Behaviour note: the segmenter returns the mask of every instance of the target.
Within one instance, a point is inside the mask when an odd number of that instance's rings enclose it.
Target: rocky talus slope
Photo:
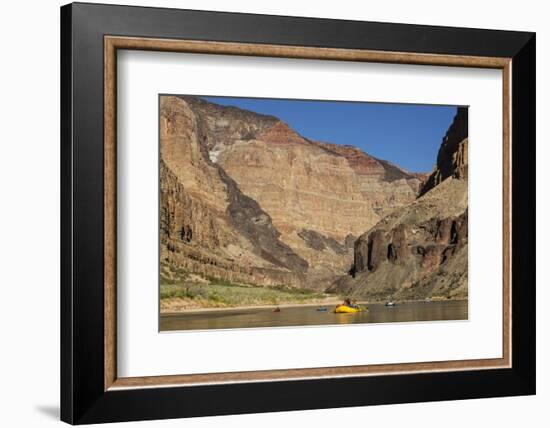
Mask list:
[[[422,188],[418,200],[395,210],[358,238],[354,244],[354,265],[350,275],[342,276],[328,290],[370,300],[441,298],[466,298],[468,291],[468,241],[467,124],[467,109],[459,109],[450,128],[443,140],[438,156],[436,168]]]
[[[323,289],[350,270],[354,259],[353,247],[356,237],[375,225],[385,216],[415,200],[424,177],[410,173],[388,162],[374,158],[353,147],[312,141],[301,136],[277,118],[235,108],[222,106],[189,96],[162,96],[161,101],[160,121],[161,171],[161,259],[164,275],[169,277],[178,269],[229,280],[262,285],[285,285]]]

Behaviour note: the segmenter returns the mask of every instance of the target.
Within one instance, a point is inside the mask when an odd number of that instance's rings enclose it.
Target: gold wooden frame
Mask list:
[[[511,367],[511,181],[511,58],[426,54],[361,50],[220,42],[105,36],[104,41],[104,251],[104,391],[112,389],[244,382],[316,378],[365,376],[372,375],[505,368]],[[393,364],[236,372],[121,378],[117,377],[116,360],[116,156],[116,53],[119,49],[273,57],[428,65],[454,66],[501,69],[503,74],[503,276],[503,343],[502,358]]]

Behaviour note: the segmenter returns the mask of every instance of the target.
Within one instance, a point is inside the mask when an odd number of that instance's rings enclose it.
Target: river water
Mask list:
[[[274,312],[273,307],[265,308],[230,309],[162,314],[160,318],[160,331],[166,331],[245,328],[260,327],[331,325],[369,323],[412,322],[427,321],[456,320],[468,320],[468,301],[462,301],[445,301],[400,303],[393,307],[387,307],[383,304],[368,304],[369,311],[352,314],[337,314],[333,313],[334,306],[320,306],[328,309],[325,311],[317,311],[318,307],[309,305],[288,307],[281,307],[281,312]]]

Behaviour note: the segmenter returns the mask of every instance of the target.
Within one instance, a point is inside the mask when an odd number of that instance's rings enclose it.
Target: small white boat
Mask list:
[[[397,304],[393,301],[389,301],[387,302],[386,302],[385,306],[389,307],[393,307]]]

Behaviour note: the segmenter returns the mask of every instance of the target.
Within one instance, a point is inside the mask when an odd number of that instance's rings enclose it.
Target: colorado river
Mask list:
[[[280,312],[274,312],[274,307],[258,308],[238,308],[164,314],[160,315],[160,331],[219,329],[262,327],[329,325],[368,323],[414,322],[423,321],[458,320],[468,320],[468,302],[464,300],[454,301],[414,302],[400,303],[393,307],[387,307],[383,304],[368,304],[369,311],[352,314],[337,314],[333,313],[334,306],[319,306],[328,309],[324,311],[318,311],[318,306],[305,305],[300,306],[282,307]]]

